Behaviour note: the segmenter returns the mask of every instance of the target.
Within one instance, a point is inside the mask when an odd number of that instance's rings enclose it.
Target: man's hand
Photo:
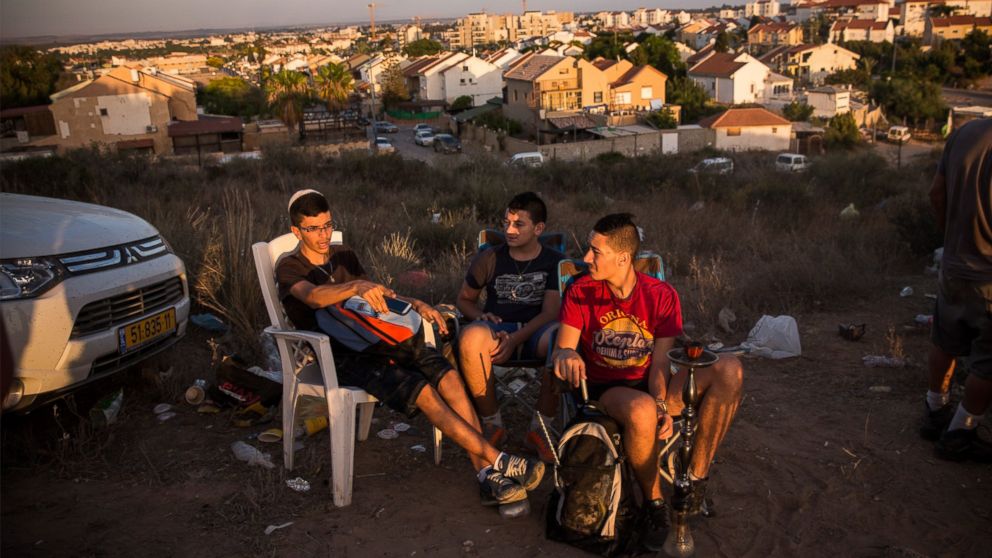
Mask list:
[[[414,308],[421,316],[426,321],[432,324],[436,324],[440,333],[446,335],[448,332],[446,321],[441,313],[435,308],[428,304],[418,300],[413,303]]]
[[[385,297],[392,297],[396,295],[391,289],[379,284],[364,280],[359,280],[354,282],[354,288],[357,295],[367,301],[371,306],[374,311],[382,313],[388,312],[388,308],[386,304]]]
[[[496,324],[502,323],[502,319],[494,314],[489,312],[483,312],[477,319],[477,321],[481,321],[490,322]]]
[[[666,440],[672,436],[673,432],[673,420],[671,416],[659,410],[658,415],[658,440]]]
[[[560,379],[567,382],[574,387],[578,387],[581,381],[586,378],[586,370],[584,361],[575,349],[561,349],[555,358],[554,363],[554,374]]]
[[[491,352],[491,360],[495,363],[501,363],[509,360],[518,344],[510,334],[504,331],[495,332],[495,338],[497,342],[497,346]]]

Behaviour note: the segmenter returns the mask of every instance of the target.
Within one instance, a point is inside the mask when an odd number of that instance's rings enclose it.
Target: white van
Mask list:
[[[895,143],[904,143],[909,141],[911,137],[908,127],[902,126],[891,126],[887,134],[888,141]]]
[[[809,166],[809,162],[804,155],[791,153],[782,153],[777,156],[775,164],[776,170],[784,172],[802,172],[808,170]]]
[[[544,161],[543,153],[538,152],[522,152],[513,156],[507,161],[507,165],[511,166],[532,167],[539,167],[543,165]]]
[[[702,160],[695,166],[687,171],[694,174],[706,174],[729,175],[733,173],[734,169],[734,164],[732,159],[724,157],[716,157]]]

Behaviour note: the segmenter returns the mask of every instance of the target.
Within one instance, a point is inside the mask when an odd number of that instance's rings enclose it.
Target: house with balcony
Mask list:
[[[822,84],[825,77],[840,70],[851,70],[856,68],[861,56],[832,42],[819,45],[807,44],[792,46],[785,45],[774,48],[757,59],[777,72],[794,77],[804,82],[817,85]]]
[[[766,94],[766,82],[772,74],[771,70],[755,58],[745,53],[721,53],[713,51],[709,55],[688,69],[688,77],[698,84],[716,101],[727,105],[762,102],[771,94],[782,95],[782,83],[775,83],[770,94]],[[774,87],[778,87],[779,91],[775,92]]]
[[[838,20],[833,23],[830,29],[831,42],[838,43],[853,41],[866,41],[878,43],[885,42],[893,43],[894,37],[894,27],[891,20],[878,21],[866,19],[855,19],[851,20]]]
[[[795,23],[785,22],[768,22],[766,23],[760,23],[749,28],[747,32],[748,44],[754,46],[759,46],[772,47],[780,45],[797,45],[802,43],[803,36],[802,27]]]

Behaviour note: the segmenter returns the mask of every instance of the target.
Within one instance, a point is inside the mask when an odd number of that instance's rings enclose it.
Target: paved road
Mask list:
[[[399,125],[399,132],[392,134],[379,134],[380,136],[387,137],[397,150],[398,153],[405,158],[409,158],[421,160],[433,165],[440,162],[457,162],[465,157],[465,154],[446,154],[436,153],[431,146],[420,146],[414,143],[413,124],[409,125]]]
[[[941,144],[934,144],[911,140],[902,146],[901,163],[908,164],[913,158],[929,154],[933,149],[938,148]],[[874,145],[876,152],[885,158],[893,166],[899,165],[899,145],[882,140],[878,140]]]
[[[981,90],[955,89],[944,87],[941,92],[945,101],[952,106],[970,106],[974,105],[981,106],[988,106],[992,107],[992,90],[985,89]]]

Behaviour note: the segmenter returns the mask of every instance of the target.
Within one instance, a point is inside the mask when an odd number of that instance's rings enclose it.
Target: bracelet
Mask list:
[[[668,414],[667,403],[665,400],[660,399],[656,399],[656,406],[662,413],[667,415]]]

